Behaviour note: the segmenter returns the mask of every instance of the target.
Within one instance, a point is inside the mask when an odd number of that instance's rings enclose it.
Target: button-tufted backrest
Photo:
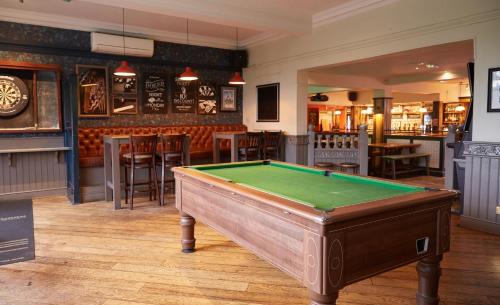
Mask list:
[[[247,131],[246,126],[241,124],[225,124],[223,125],[194,125],[172,126],[149,126],[127,127],[108,127],[86,128],[79,128],[78,133],[78,140],[79,144],[80,158],[91,157],[103,157],[103,135],[134,135],[157,134],[184,133],[189,134],[191,138],[190,143],[190,151],[212,151],[212,135],[214,131]],[[223,148],[229,148],[229,142],[223,140],[221,144]],[[123,145],[120,149],[122,153],[128,151],[128,146]]]

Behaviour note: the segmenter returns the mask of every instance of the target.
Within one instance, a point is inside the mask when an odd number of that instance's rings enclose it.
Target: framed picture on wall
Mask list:
[[[274,84],[269,84],[257,86],[257,122],[279,122],[279,114],[280,92],[280,88],[279,83],[272,83]]]
[[[197,113],[205,115],[215,115],[217,112],[216,88],[213,84],[201,82],[198,87],[198,104]]]
[[[164,73],[147,73],[142,76],[143,82],[143,88],[142,109],[144,114],[164,114],[168,113],[168,74]]]
[[[112,100],[113,108],[113,114],[115,115],[128,114],[137,114],[138,112],[138,106],[137,97],[133,96],[129,97],[125,96],[113,96]]]
[[[185,81],[175,78],[173,84],[172,113],[195,113],[197,105],[196,106],[198,82],[196,81]]]
[[[113,95],[114,94],[136,94],[137,92],[137,76],[117,76],[113,75],[112,88]]]
[[[78,113],[79,117],[109,117],[108,87],[108,78],[107,67],[103,66],[76,65],[77,83]]]
[[[237,111],[237,88],[235,87],[226,86],[222,86],[220,95],[221,103],[220,110],[223,111],[233,111],[231,112]]]
[[[488,87],[488,95],[487,112],[500,112],[500,68],[489,68]]]

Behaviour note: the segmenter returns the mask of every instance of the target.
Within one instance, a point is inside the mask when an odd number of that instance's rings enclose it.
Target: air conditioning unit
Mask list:
[[[106,34],[94,32],[91,32],[91,52],[113,54],[123,55],[124,51],[124,42],[123,36]],[[144,39],[129,37],[125,37],[125,55],[129,56],[146,57],[152,57],[154,52],[154,41],[149,39]]]

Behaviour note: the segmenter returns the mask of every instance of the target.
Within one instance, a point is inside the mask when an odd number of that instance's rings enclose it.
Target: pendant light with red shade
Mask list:
[[[115,69],[113,74],[116,76],[121,76],[125,77],[130,76],[135,76],[136,74],[135,70],[131,67],[129,66],[127,61],[123,60],[118,68]],[[125,8],[123,8],[122,11],[122,28],[123,48],[123,55],[125,58]]]
[[[242,76],[240,72],[235,72],[232,77],[229,81],[229,84],[234,85],[242,85],[246,84],[246,83]],[[238,28],[236,28],[236,50],[240,49],[239,48],[238,33]]]
[[[187,66],[185,67],[185,71],[180,75],[179,80],[186,81],[191,81],[198,80],[198,76],[192,71],[191,67]],[[186,44],[189,45],[189,19],[186,19]]]

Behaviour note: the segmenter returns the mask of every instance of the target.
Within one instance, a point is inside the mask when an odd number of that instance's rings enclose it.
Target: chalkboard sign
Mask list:
[[[174,80],[174,93],[172,101],[172,112],[177,113],[196,113],[197,92],[198,86],[198,81],[183,81],[176,78]]]
[[[279,83],[257,86],[257,122],[279,122],[279,104],[280,100],[279,87]]]
[[[209,83],[201,82],[198,88],[198,114],[217,114],[217,108],[216,89],[215,85]]]
[[[168,95],[167,90],[167,81],[168,77],[166,74],[154,73],[144,74],[143,78],[144,82],[143,93],[143,113],[148,114],[164,114],[168,113],[168,108],[167,99]]]
[[[9,264],[34,259],[35,255],[34,250],[34,236],[33,217],[32,202],[30,198],[25,200],[11,200],[0,201],[0,265]]]

